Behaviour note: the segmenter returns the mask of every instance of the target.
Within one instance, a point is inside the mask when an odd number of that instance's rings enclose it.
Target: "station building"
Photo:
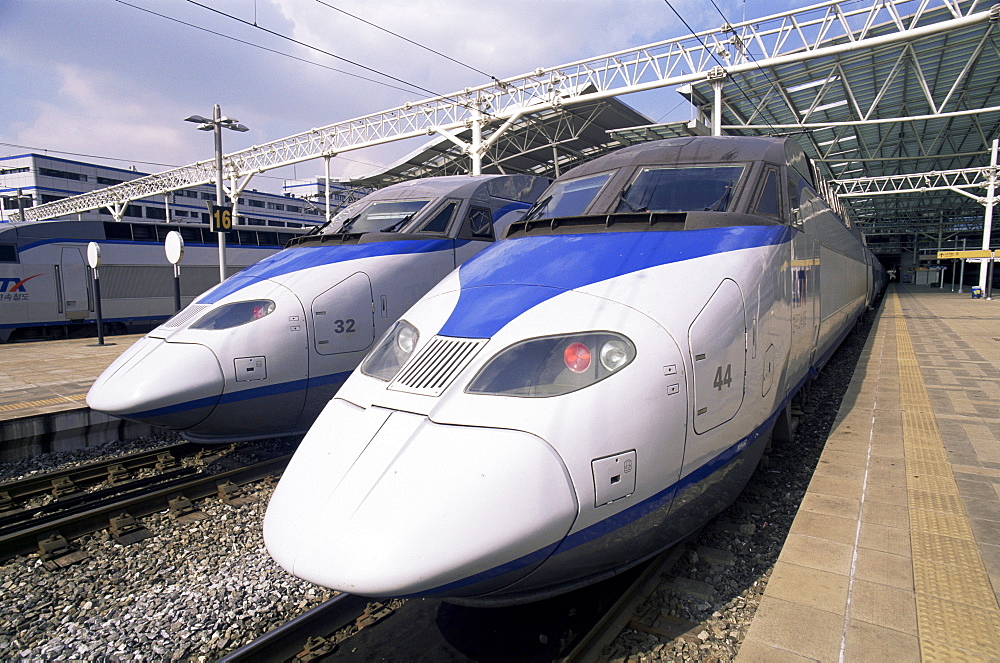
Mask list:
[[[126,169],[32,153],[0,157],[0,223],[10,222],[13,212],[89,192],[149,175],[132,168]],[[237,224],[281,228],[307,228],[323,223],[325,215],[325,190],[323,177],[307,181],[295,180],[284,183],[284,195],[253,190],[244,192],[237,201]],[[206,201],[215,202],[216,196],[215,185],[199,185],[137,200],[126,207],[124,214],[126,220],[209,224]],[[331,187],[331,207],[336,210],[350,199],[348,188],[333,183]],[[80,220],[114,220],[107,207],[74,214]]]

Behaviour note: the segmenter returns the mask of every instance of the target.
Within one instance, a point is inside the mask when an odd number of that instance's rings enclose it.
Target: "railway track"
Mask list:
[[[189,520],[202,518],[194,502],[214,494],[230,504],[239,504],[242,497],[241,486],[282,472],[292,455],[285,455],[220,472],[181,468],[124,486],[113,486],[106,489],[76,496],[71,500],[12,513],[0,518],[0,561],[37,551],[46,567],[51,570],[77,562],[83,557],[70,543],[73,539],[108,528],[113,538],[123,545],[134,543],[153,535],[137,519],[155,512],[168,510],[176,520]]]
[[[22,479],[0,483],[0,517],[16,512],[24,508],[26,503],[48,495],[60,500],[79,493],[89,487],[105,483],[112,485],[121,484],[132,480],[134,474],[147,469],[164,470],[175,465],[183,458],[204,452],[204,446],[188,442],[184,442],[148,451],[144,451],[108,459],[103,459],[76,466],[33,475]]]
[[[342,593],[220,659],[218,663],[242,663],[252,661],[308,661],[349,659],[384,660],[503,660],[576,662],[595,660],[623,629],[636,624],[635,610],[661,582],[661,575],[668,573],[684,551],[683,541],[644,565],[616,579],[535,604],[491,609],[461,607],[434,600],[390,600],[382,602]]]

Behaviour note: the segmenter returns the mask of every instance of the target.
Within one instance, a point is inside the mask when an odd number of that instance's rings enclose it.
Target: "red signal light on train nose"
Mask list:
[[[568,345],[564,351],[564,362],[568,369],[576,373],[581,373],[585,371],[590,367],[592,359],[591,350],[583,343],[579,342],[575,342]]]

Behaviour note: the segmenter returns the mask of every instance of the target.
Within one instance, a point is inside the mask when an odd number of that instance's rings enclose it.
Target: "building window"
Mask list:
[[[59,178],[80,181],[88,181],[88,177],[83,174],[46,168],[39,168],[38,171],[39,175]]]
[[[247,204],[252,207],[264,208],[265,206],[264,201],[249,199]]]
[[[18,167],[16,168],[0,169],[0,176],[4,175],[20,173],[29,172],[29,167]]]
[[[119,184],[124,182],[125,180],[114,179],[100,176],[96,176],[96,181],[98,184],[110,186]]]
[[[166,220],[166,213],[165,209],[157,207],[146,207],[145,210],[146,214],[146,218],[162,220]]]
[[[64,199],[64,196],[60,196],[48,194],[41,194],[41,200],[43,204],[46,203],[53,202]]]
[[[283,204],[268,202],[266,205],[268,210],[269,209],[283,211],[285,210],[285,206]]]
[[[135,217],[141,218],[143,216],[142,211],[142,207],[138,205],[128,205],[125,210],[124,216]]]

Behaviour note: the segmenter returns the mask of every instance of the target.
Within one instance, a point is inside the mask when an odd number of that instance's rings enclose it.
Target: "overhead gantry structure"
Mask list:
[[[741,71],[725,66],[714,79],[697,82],[686,91],[704,117],[713,117],[719,131],[749,135],[756,133],[793,135],[825,174],[868,237],[870,246],[880,254],[897,254],[936,248],[951,238],[953,247],[960,237],[990,245],[997,178],[995,143],[1000,131],[1000,5],[971,1],[948,1],[894,4],[860,31],[823,35],[822,56],[794,62],[766,58],[748,46],[757,37],[744,26],[734,26],[729,51],[731,61],[757,60],[758,69]],[[856,3],[810,7],[787,20],[795,23],[809,14],[852,21],[847,9],[858,12]],[[899,39],[905,31],[911,38]]]
[[[831,1],[768,17],[723,24],[721,28],[562,65],[313,129],[287,138],[224,155],[224,175],[228,196],[234,200],[256,173],[313,159],[325,159],[327,171],[332,156],[376,145],[423,136],[438,136],[443,147],[426,163],[398,167],[398,178],[457,169],[459,161],[467,172],[532,172],[548,175],[629,140],[620,130],[605,142],[591,138],[584,149],[569,146],[570,138],[580,140],[581,131],[554,131],[567,117],[586,118],[589,107],[606,110],[614,97],[678,85],[699,109],[697,120],[659,129],[667,135],[700,132],[752,134],[793,134],[831,179],[845,182],[865,178],[983,168],[989,163],[989,143],[1000,127],[1000,54],[997,36],[1000,5],[989,6],[974,0],[855,0],[851,2]],[[892,224],[937,222],[974,216],[966,195],[947,189],[932,196],[915,193],[864,199],[840,188],[877,250]],[[104,206],[119,216],[129,201],[214,181],[214,163],[205,161],[25,210],[25,220],[51,218]]]

